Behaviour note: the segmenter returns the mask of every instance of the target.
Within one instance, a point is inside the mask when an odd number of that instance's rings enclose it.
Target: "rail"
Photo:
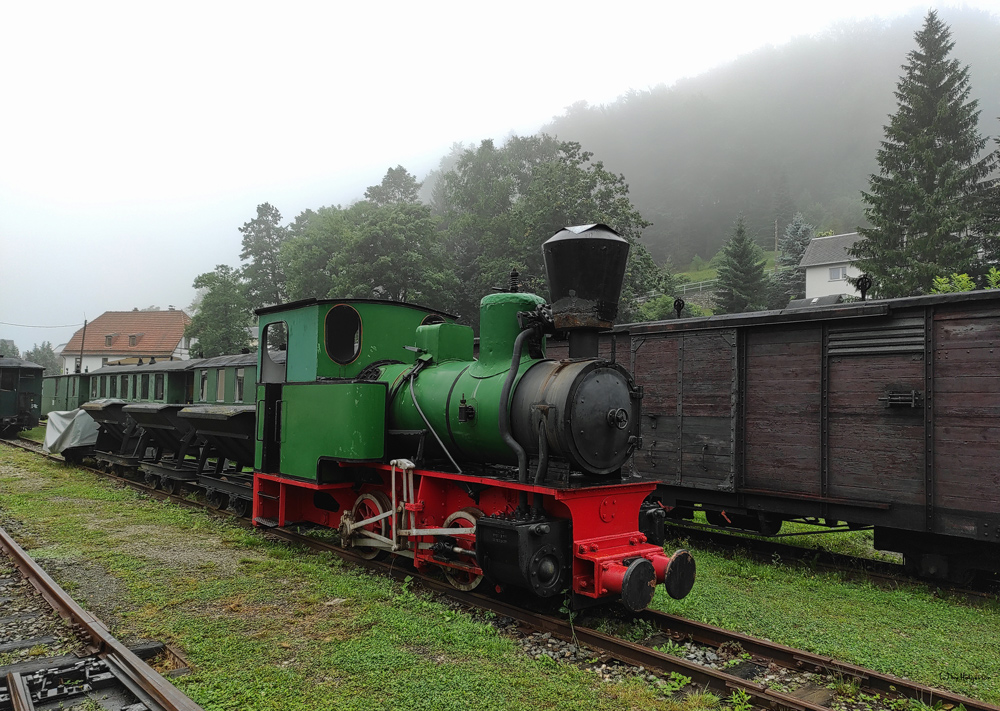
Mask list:
[[[148,708],[166,711],[202,711],[201,707],[186,696],[113,636],[99,620],[79,606],[10,536],[4,529],[0,527],[0,549],[7,553],[23,576],[59,614],[79,627],[101,659],[105,661],[115,674]],[[20,693],[20,703],[26,703],[23,697],[23,689],[18,686],[11,693]]]

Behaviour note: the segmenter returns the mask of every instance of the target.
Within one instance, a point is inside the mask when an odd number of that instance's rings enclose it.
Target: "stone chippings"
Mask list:
[[[562,640],[546,632],[523,633],[514,619],[506,617],[485,619],[503,634],[514,639],[528,656],[534,659],[546,658],[555,663],[571,664],[592,671],[605,683],[622,683],[631,679],[641,680],[667,694],[668,679],[642,667],[631,666],[609,659],[585,646]],[[831,688],[838,679],[826,674],[788,669],[772,663],[746,660],[741,649],[713,648],[688,641],[675,647],[675,655],[697,664],[749,679],[775,691],[794,695],[799,690]],[[834,697],[830,706],[838,711],[889,711],[895,707],[888,700],[868,697],[857,699]],[[688,686],[679,692],[683,694],[699,689]],[[854,702],[864,701],[863,708]],[[474,616],[477,611],[469,610]]]
[[[0,665],[4,666],[30,659],[64,655],[83,650],[84,645],[75,632],[21,576],[9,561],[0,559],[0,651]],[[51,637],[51,640],[12,649],[6,648],[19,642]]]

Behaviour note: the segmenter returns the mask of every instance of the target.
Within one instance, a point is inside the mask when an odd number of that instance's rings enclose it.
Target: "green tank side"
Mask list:
[[[304,479],[317,479],[323,460],[337,461],[379,461],[384,457],[385,409],[386,389],[384,383],[368,382],[349,382],[288,384],[282,389],[280,425],[281,431],[280,471]]]
[[[434,431],[455,458],[516,464],[516,456],[502,439],[499,429],[499,415],[501,395],[511,364],[515,340],[521,332],[517,312],[532,311],[545,301],[537,295],[525,293],[497,293],[485,297],[481,302],[481,320],[479,359],[475,361],[468,357],[457,359],[456,355],[467,356],[469,351],[453,346],[432,331],[438,327],[422,327],[418,332],[417,342],[421,349],[418,357],[427,363],[413,379],[413,391],[420,413],[410,396],[409,367],[391,366],[384,369],[381,378],[388,382],[390,394],[395,393],[389,408],[389,429],[426,430],[425,417]],[[511,394],[525,372],[537,362],[524,347]],[[471,339],[471,329],[466,336]]]

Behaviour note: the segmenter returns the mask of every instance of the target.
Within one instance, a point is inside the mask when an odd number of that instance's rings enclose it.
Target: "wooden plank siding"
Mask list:
[[[635,456],[634,465],[639,472],[675,484],[698,489],[733,491],[735,487],[735,466],[733,454],[735,396],[736,331],[727,329],[684,333],[647,334],[632,338],[635,380],[644,390],[642,427],[643,449]]]
[[[890,408],[881,400],[891,391],[924,391],[924,361],[921,353],[876,354],[829,357],[828,442],[829,495],[836,497],[922,506],[925,498],[924,475],[924,408]]]
[[[820,464],[821,460],[821,372],[822,330],[816,326],[791,330],[774,328],[750,330],[746,332],[745,409],[746,415],[743,487],[770,492],[821,496]]]
[[[938,309],[933,319],[934,369],[934,482],[935,530],[954,534],[975,536],[982,521],[976,514],[997,515],[1000,510],[1000,374],[997,367],[1000,356],[1000,308],[977,308]]]

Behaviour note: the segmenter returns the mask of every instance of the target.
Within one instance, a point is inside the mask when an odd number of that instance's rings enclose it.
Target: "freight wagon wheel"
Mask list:
[[[161,482],[162,489],[167,493],[171,495],[176,495],[180,493],[181,487],[181,482],[176,479],[166,477],[162,477]]]
[[[388,497],[381,492],[376,491],[360,495],[352,507],[351,520],[356,522],[375,517],[391,510],[392,506]],[[360,556],[365,559],[371,560],[387,554],[386,549],[356,544],[365,538],[359,531],[355,531],[350,539],[354,541],[353,550]],[[391,536],[391,516],[367,525],[362,529],[387,538]]]
[[[153,489],[158,489],[161,485],[161,481],[159,476],[151,472],[147,472],[144,476],[144,481],[146,485]]]
[[[451,585],[460,591],[472,591],[483,581],[483,576],[474,574],[470,572],[453,568],[444,567],[443,570],[446,578]],[[462,529],[475,527],[478,520],[483,514],[481,510],[472,507],[468,507],[455,512],[448,516],[442,527]],[[475,552],[475,534],[461,534],[454,536],[457,547]],[[477,565],[475,555],[457,554],[457,561],[468,565]]]
[[[220,510],[227,508],[229,503],[229,497],[224,493],[216,490],[212,490],[207,495],[207,501],[212,508]]]
[[[239,517],[244,518],[248,516],[251,510],[251,503],[249,499],[241,498],[237,498],[232,501],[231,506],[233,512]]]

